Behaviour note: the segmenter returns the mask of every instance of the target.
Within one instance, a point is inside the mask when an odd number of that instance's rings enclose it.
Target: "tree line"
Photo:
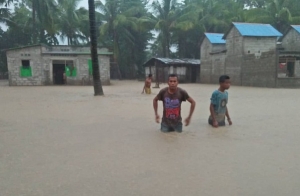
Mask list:
[[[105,47],[113,52],[112,63],[120,77],[129,78],[135,78],[143,74],[142,64],[150,57],[193,58],[200,58],[200,43],[204,32],[224,33],[230,28],[231,22],[244,22],[269,23],[281,32],[284,33],[290,24],[300,24],[300,0],[185,0],[181,1],[171,0],[155,0],[150,3],[146,0],[107,0],[103,1],[95,0],[96,10],[96,18],[98,43],[99,47]],[[0,0],[0,22],[8,27],[6,31],[0,28],[0,50],[27,45],[32,45],[41,43],[49,45],[59,45],[61,40],[68,45],[81,46],[90,46],[89,31],[89,18],[87,8],[77,6],[83,0]],[[1,52],[0,63],[0,71],[6,71],[5,53]],[[10,9],[13,5],[14,9]]]

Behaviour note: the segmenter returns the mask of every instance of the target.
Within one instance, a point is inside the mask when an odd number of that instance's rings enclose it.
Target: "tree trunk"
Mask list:
[[[114,41],[113,39],[114,45],[114,63],[116,63],[116,66],[118,74],[119,80],[122,80],[122,76],[119,65],[118,61],[119,53],[118,37],[116,32],[115,31],[114,29]]]
[[[167,37],[166,42],[166,57],[169,58],[170,56],[170,34],[168,31],[167,35],[166,39]]]
[[[36,44],[37,43],[37,39],[36,24],[36,7],[35,0],[32,0],[32,25],[33,33],[32,31],[33,39],[33,44]]]
[[[133,47],[132,46],[131,55],[132,56],[130,60],[131,61],[130,66],[131,64],[131,74],[130,75],[131,79],[137,78],[136,77],[136,69],[135,58],[135,54],[134,56],[135,52]]]
[[[90,27],[91,47],[91,52],[92,62],[93,74],[94,94],[95,96],[104,95],[104,94],[100,78],[100,74],[98,58],[97,45],[96,26],[95,13],[95,9],[94,0],[88,0],[89,8],[89,17]]]

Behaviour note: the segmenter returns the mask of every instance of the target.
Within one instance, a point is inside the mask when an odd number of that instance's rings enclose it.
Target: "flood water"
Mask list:
[[[215,129],[207,124],[210,96],[217,85],[180,84],[197,103],[190,126],[184,128],[183,133],[172,133],[164,134],[159,131],[159,124],[155,124],[152,100],[160,89],[152,89],[152,95],[141,94],[143,83],[135,81],[112,81],[112,85],[104,87],[105,97],[93,97],[93,87],[73,87],[69,86],[47,87],[9,87],[5,85],[0,86],[0,196],[155,196],[295,196],[300,194],[300,121],[299,117],[300,105],[300,89],[276,89],[237,87],[233,86],[229,91],[229,100],[228,107],[234,125]],[[182,104],[182,117],[186,118],[190,106],[188,102]],[[161,102],[158,110],[162,113]]]

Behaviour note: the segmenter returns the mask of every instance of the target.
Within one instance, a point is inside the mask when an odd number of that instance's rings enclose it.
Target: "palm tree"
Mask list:
[[[120,56],[121,38],[133,43],[134,37],[130,30],[138,30],[138,18],[132,15],[133,11],[132,9],[124,10],[123,3],[121,0],[107,0],[105,4],[100,1],[96,1],[96,6],[101,12],[104,23],[100,28],[100,37],[101,43],[103,43],[109,48],[113,50],[113,59],[116,66],[119,77],[119,79],[122,79],[122,76],[120,68],[120,64],[119,60]],[[112,41],[107,42],[108,39]]]
[[[32,10],[32,18],[31,16],[32,24],[32,33],[33,41],[32,39],[33,44],[41,43],[45,43],[46,42],[46,38],[45,31],[48,31],[49,35],[54,39],[54,44],[58,40],[53,37],[55,37],[56,31],[57,30],[53,24],[54,24],[55,19],[54,17],[58,10],[57,9],[57,4],[55,0],[24,0],[25,4]]]
[[[170,55],[171,39],[171,34],[172,28],[174,28],[180,13],[179,9],[177,9],[178,5],[177,1],[175,0],[163,0],[162,3],[161,3],[157,0],[152,3],[152,6],[154,10],[154,15],[156,22],[155,29],[159,31],[161,42],[161,43],[163,50],[163,57],[169,57]]]
[[[271,24],[280,31],[284,32],[286,28],[291,24],[289,23],[296,23],[300,22],[300,17],[294,16],[293,17],[289,9],[286,5],[289,5],[289,0],[270,0],[268,4],[265,6],[261,8],[257,8],[251,9],[246,12],[246,18],[248,22],[252,22],[269,23]]]
[[[11,14],[11,10],[7,7],[14,1],[12,0],[0,0],[0,23],[13,23],[10,19],[12,15]]]
[[[91,46],[91,51],[93,70],[93,75],[94,91],[94,95],[96,96],[100,95],[104,95],[100,78],[100,74],[98,58],[97,50],[97,46],[96,27],[95,8],[94,0],[90,0],[88,1],[89,5],[89,16],[90,28]]]
[[[86,39],[86,37],[80,32],[80,28],[79,28],[81,23],[80,19],[85,20],[86,22],[87,16],[83,16],[79,14],[87,14],[87,12],[83,13],[83,9],[77,9],[78,5],[81,0],[67,0],[69,1],[62,0],[58,0],[59,4],[59,28],[61,32],[60,38],[64,41],[65,37],[67,40],[68,45],[79,45],[81,39],[81,41]]]

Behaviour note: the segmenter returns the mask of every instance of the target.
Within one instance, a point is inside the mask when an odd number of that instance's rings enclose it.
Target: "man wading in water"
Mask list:
[[[152,74],[149,74],[145,81],[145,82],[142,93],[143,94],[145,90],[146,94],[151,94],[151,86],[152,78]]]
[[[191,118],[195,108],[196,103],[195,102],[188,94],[186,91],[178,87],[178,79],[177,75],[173,74],[172,74],[170,75],[169,76],[168,83],[169,87],[167,87],[161,90],[160,91],[153,101],[153,107],[154,109],[156,122],[159,123],[160,121],[160,117],[157,112],[158,106],[158,101],[162,101],[163,103],[163,116],[161,124],[161,131],[164,132],[168,132],[173,131],[182,132],[182,128],[181,107],[181,102],[186,100],[191,103],[191,105],[189,115],[185,120],[185,124],[187,127],[190,123]]]

